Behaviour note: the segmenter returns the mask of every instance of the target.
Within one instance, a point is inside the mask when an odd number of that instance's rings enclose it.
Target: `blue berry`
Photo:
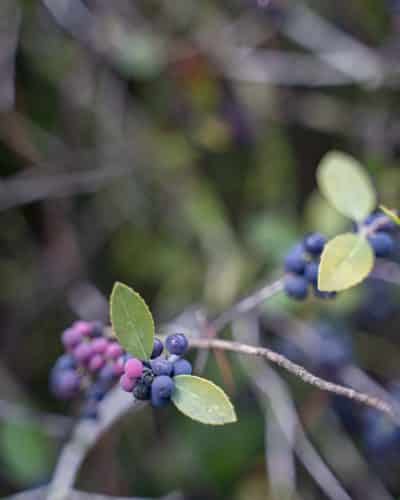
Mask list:
[[[53,369],[51,376],[50,385],[52,391],[55,396],[60,399],[70,399],[74,397],[78,394],[80,387],[80,377],[76,371],[70,370],[64,370],[62,371]]]
[[[158,376],[163,375],[170,376],[172,373],[173,369],[173,365],[169,360],[161,358],[156,358],[158,359],[153,360],[151,364],[154,375]]]
[[[174,376],[181,375],[191,375],[192,373],[192,366],[190,362],[185,359],[178,359],[173,365],[173,372]]]
[[[99,380],[109,381],[111,383],[114,379],[115,377],[113,365],[109,364],[107,364],[98,372],[98,376]]]
[[[151,368],[144,367],[142,375],[140,379],[140,382],[148,386],[150,386],[152,383],[154,379],[155,374]]]
[[[88,419],[96,420],[98,416],[98,406],[95,400],[88,400],[84,405],[82,409],[81,410],[81,418]]]
[[[149,400],[151,395],[151,386],[146,384],[147,383],[139,382],[134,388],[132,393],[135,399],[140,400]]]
[[[99,380],[92,384],[88,389],[86,395],[88,399],[97,401],[101,401],[105,396],[110,387],[110,386],[102,381]]]
[[[160,339],[156,338],[154,340],[153,350],[151,355],[151,359],[157,358],[158,357],[162,354],[163,350],[163,344]]]
[[[302,244],[298,244],[289,251],[285,258],[284,265],[285,271],[297,274],[303,274],[305,268],[306,262],[304,252],[304,248]]]
[[[309,283],[313,285],[317,285],[318,278],[319,264],[319,263],[312,261],[308,262],[306,266],[304,275],[305,277],[309,282]]]
[[[152,397],[153,399],[153,396],[158,399],[169,399],[171,396],[175,386],[173,381],[171,377],[162,375],[155,378],[151,387]]]
[[[303,300],[307,297],[308,293],[308,288],[309,284],[307,280],[301,276],[291,275],[286,275],[284,283],[284,289],[287,295],[292,298],[298,300]]]
[[[175,354],[180,356],[184,355],[188,348],[188,341],[185,335],[179,333],[177,334],[169,335],[166,340],[166,348],[171,354]]]
[[[395,246],[393,238],[389,235],[383,232],[377,232],[369,236],[368,235],[368,240],[372,247],[376,256],[379,257],[388,257],[394,250],[394,246]]]
[[[304,242],[305,248],[310,254],[318,256],[322,252],[326,242],[326,237],[323,235],[319,233],[312,233],[305,238]]]
[[[56,362],[54,366],[55,369],[64,370],[75,369],[77,365],[75,359],[69,354],[65,354],[61,356],[60,356]]]

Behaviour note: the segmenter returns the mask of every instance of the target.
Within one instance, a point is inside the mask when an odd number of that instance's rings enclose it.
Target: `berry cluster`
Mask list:
[[[285,269],[286,273],[284,285],[284,289],[287,295],[292,298],[298,300],[303,300],[307,298],[311,287],[315,296],[324,299],[332,298],[337,294],[334,292],[323,292],[319,290],[317,286],[320,256],[326,243],[326,237],[319,233],[312,233],[305,237],[304,240],[293,247],[286,256],[285,261]]]
[[[182,334],[174,334],[167,337],[166,346],[169,356],[163,356],[164,346],[160,339],[155,338],[153,350],[150,361],[139,360],[127,354],[116,340],[107,336],[107,330],[102,323],[96,322],[77,321],[62,333],[62,342],[66,352],[56,362],[51,372],[50,379],[50,387],[53,393],[57,398],[67,400],[81,396],[84,400],[81,413],[82,417],[89,418],[96,418],[99,403],[118,380],[122,389],[133,394],[136,399],[143,400],[150,400],[153,407],[161,407],[169,402],[174,387],[173,376],[192,373],[192,366],[188,361],[182,358],[188,347],[188,339]]]
[[[381,213],[373,213],[364,220],[363,225],[368,235],[367,237],[370,244],[374,251],[376,257],[386,258],[392,256],[395,250],[395,244],[394,233],[398,226],[386,216]]]
[[[122,389],[128,392],[132,392],[135,398],[141,400],[150,400],[153,407],[163,407],[169,403],[174,387],[173,377],[177,375],[192,374],[192,366],[187,360],[181,357],[186,353],[188,346],[188,342],[186,337],[182,334],[174,334],[167,337],[165,344],[168,355],[163,355],[164,348],[163,344],[159,339],[155,339],[151,360],[147,362],[135,358],[131,358],[127,360],[124,366],[124,372],[120,380],[120,385]]]

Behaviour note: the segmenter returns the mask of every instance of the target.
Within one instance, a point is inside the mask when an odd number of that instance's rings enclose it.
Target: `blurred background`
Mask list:
[[[196,1],[192,0],[0,0],[0,493],[2,497],[48,483],[77,408],[57,402],[48,391],[48,372],[61,351],[60,332],[76,318],[108,320],[107,299],[114,282],[119,279],[139,291],[151,307],[159,325],[182,314],[188,324],[226,309],[238,298],[281,275],[285,251],[307,232],[317,230],[331,236],[349,227],[349,223],[330,208],[316,192],[315,170],[322,155],[335,148],[356,156],[370,172],[382,203],[399,209],[400,99],[400,2],[396,0],[299,1],[271,0]],[[344,499],[400,499],[400,432],[387,419],[347,401],[333,398],[262,363],[250,365],[230,354],[216,359],[212,354],[201,363],[204,375],[222,385],[236,405],[240,423],[224,428],[208,428],[184,418],[172,407],[156,415],[148,409],[122,419],[98,444],[81,468],[77,487],[88,492],[156,498],[178,490],[185,499],[281,500]],[[235,336],[278,349],[323,376],[371,392],[398,394],[400,347],[397,328],[400,317],[398,285],[372,280],[328,302],[311,299],[300,305],[281,295],[268,302],[260,315],[234,327]]]

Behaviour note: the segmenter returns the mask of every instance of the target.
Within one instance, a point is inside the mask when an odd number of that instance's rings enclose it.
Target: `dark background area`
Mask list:
[[[376,0],[350,0],[345,2],[258,0],[211,1],[0,0],[0,494],[4,496],[48,482],[65,436],[65,426],[77,408],[57,402],[48,391],[48,372],[61,351],[60,334],[75,318],[108,320],[107,299],[115,281],[124,281],[142,294],[160,324],[200,306],[210,318],[259,285],[281,275],[284,253],[308,231],[317,230],[331,236],[351,226],[316,193],[315,171],[322,156],[333,148],[352,154],[366,166],[385,206],[400,208],[400,141],[399,92],[400,2]],[[317,464],[325,463],[352,499],[400,499],[399,471],[400,433],[387,422],[349,402],[334,399],[268,367],[267,393],[259,395],[245,365],[229,354],[222,364],[210,356],[203,374],[223,386],[235,403],[240,423],[224,428],[209,428],[185,419],[172,407],[156,415],[148,409],[123,419],[98,444],[82,468],[78,483],[79,489],[116,495],[160,496],[179,489],[189,499],[270,500],[340,498]],[[342,379],[349,385],[375,384],[390,388],[399,376],[398,287],[371,280],[327,303],[311,299],[300,305],[280,296],[267,303],[260,324],[261,343],[279,349],[292,349],[285,339],[293,335],[302,346],[305,365],[320,369],[335,347],[323,345],[316,353],[307,331],[319,332],[322,324],[332,327],[341,350],[345,333],[352,340],[351,364]],[[278,426],[285,418],[285,398],[294,406],[315,456],[309,450],[295,456]]]

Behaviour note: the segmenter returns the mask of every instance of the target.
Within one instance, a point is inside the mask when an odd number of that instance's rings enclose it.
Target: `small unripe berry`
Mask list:
[[[82,338],[82,334],[77,330],[73,328],[68,328],[63,332],[62,337],[62,342],[66,349],[71,349],[75,347],[81,342]]]
[[[132,358],[127,361],[126,362],[124,368],[125,375],[131,379],[136,379],[141,377],[143,372],[143,366],[142,362],[138,359],[134,358]]]
[[[113,371],[115,375],[116,376],[120,376],[124,373],[125,365],[124,357],[121,357],[117,359],[113,365]]]
[[[166,348],[171,354],[175,354],[180,356],[184,355],[188,348],[188,340],[184,334],[179,333],[177,334],[169,335],[166,340]]]
[[[92,331],[92,327],[91,323],[84,321],[77,321],[73,323],[73,329],[81,333],[82,336],[90,336],[90,335]]]
[[[120,357],[123,353],[123,350],[121,346],[116,342],[110,342],[108,346],[106,352],[106,357],[110,359],[116,359]]]
[[[105,361],[104,357],[99,354],[96,354],[90,358],[88,368],[90,372],[96,372],[100,369],[102,368],[105,363]]]
[[[80,344],[74,349],[73,354],[76,360],[80,363],[84,363],[88,361],[91,356],[93,352],[91,346],[87,343],[85,342]]]
[[[132,391],[136,384],[136,380],[132,378],[130,378],[125,374],[123,374],[120,379],[120,385],[122,389],[126,392],[132,392]]]
[[[93,340],[91,344],[94,353],[102,354],[106,352],[109,342],[104,338],[97,338]]]

